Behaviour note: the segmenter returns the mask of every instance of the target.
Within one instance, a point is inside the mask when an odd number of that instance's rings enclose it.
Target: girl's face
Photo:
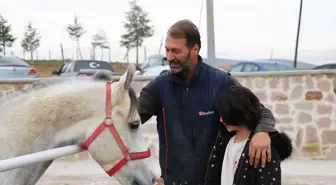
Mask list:
[[[229,125],[225,123],[224,122],[221,116],[220,118],[220,122],[226,127],[228,132],[234,132],[238,131],[240,127],[231,125]]]

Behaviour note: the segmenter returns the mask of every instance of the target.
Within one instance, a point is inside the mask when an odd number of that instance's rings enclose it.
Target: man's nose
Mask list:
[[[168,62],[173,61],[175,59],[175,55],[173,54],[171,54],[173,53],[168,51],[167,50],[166,55]]]

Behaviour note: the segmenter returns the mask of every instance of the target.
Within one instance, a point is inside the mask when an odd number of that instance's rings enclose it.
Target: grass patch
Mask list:
[[[62,60],[36,60],[34,61],[26,61],[27,63],[37,70],[37,75],[39,78],[50,77],[52,76],[52,71],[57,70],[59,70],[64,63]],[[127,63],[113,62],[112,61],[112,65],[114,69],[118,72],[123,73],[127,70],[128,65]],[[66,62],[70,61],[71,60],[67,60]]]

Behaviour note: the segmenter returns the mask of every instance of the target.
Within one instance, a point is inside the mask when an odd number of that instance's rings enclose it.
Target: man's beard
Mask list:
[[[180,61],[182,60],[175,59],[169,62],[170,69],[173,74],[180,76],[186,76],[190,71],[191,65],[190,56],[190,52],[189,52],[186,57],[185,61]]]

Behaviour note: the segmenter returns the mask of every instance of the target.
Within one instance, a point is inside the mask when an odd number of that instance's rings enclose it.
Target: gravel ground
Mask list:
[[[65,162],[59,161],[54,162],[36,185],[118,185],[119,183],[112,177],[108,177],[96,163],[91,161]],[[336,161],[291,161],[284,162],[282,167],[283,175],[283,185],[336,185]],[[156,173],[158,170],[156,167]]]

